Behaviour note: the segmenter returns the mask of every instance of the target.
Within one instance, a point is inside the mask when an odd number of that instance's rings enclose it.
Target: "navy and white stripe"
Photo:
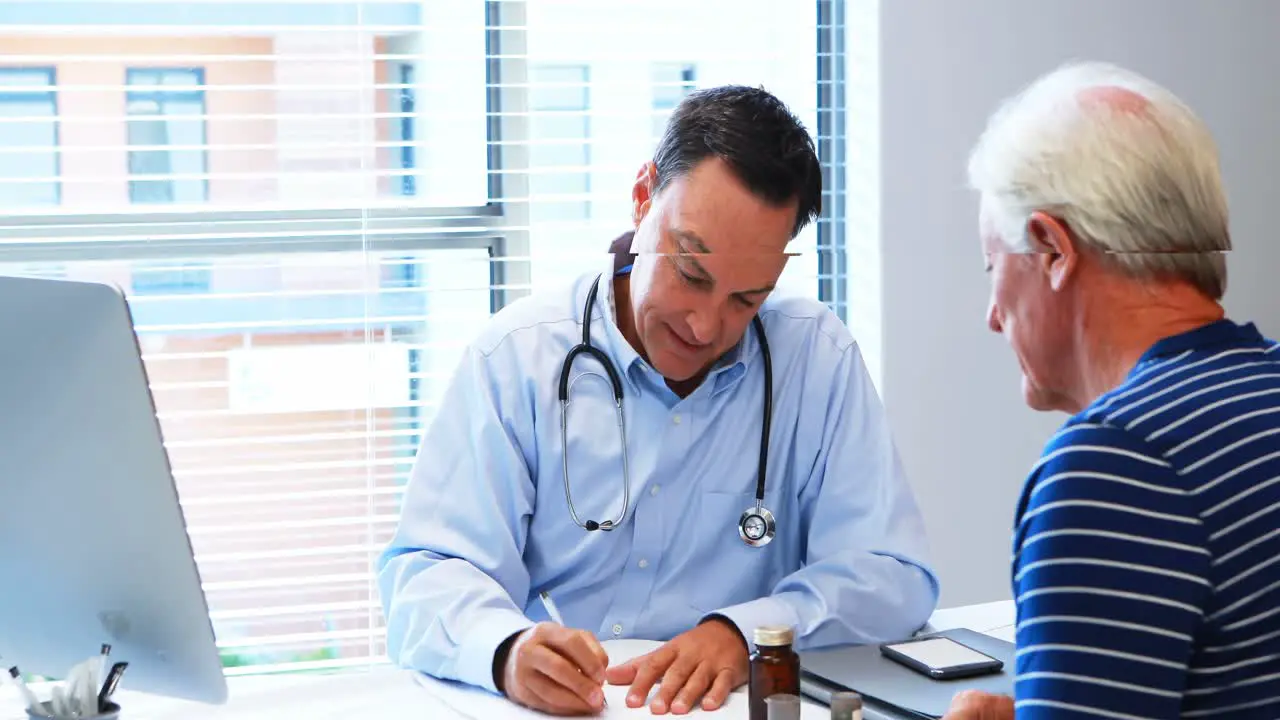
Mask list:
[[[1158,342],[1141,359],[1124,383],[1072,418],[1050,441],[1027,481],[1018,508],[1014,536],[1013,587],[1017,606],[1016,717],[1170,718],[1185,717],[1280,718],[1280,349],[1251,326],[1222,321]]]

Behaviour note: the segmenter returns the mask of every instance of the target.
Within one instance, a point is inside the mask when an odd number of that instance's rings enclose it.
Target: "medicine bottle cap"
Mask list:
[[[755,645],[760,646],[780,646],[792,644],[794,639],[794,631],[791,627],[785,626],[763,626],[755,628],[753,635]]]
[[[831,695],[830,706],[833,716],[842,715],[847,716],[857,710],[862,708],[863,703],[860,694],[853,692],[838,692]]]

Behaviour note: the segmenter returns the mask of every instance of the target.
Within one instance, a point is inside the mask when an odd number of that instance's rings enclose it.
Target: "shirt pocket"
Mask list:
[[[689,580],[694,585],[689,595],[692,606],[701,613],[707,613],[766,596],[780,577],[780,557],[784,550],[781,534],[776,535],[770,543],[761,547],[748,546],[739,534],[739,523],[744,512],[755,505],[755,492],[735,492],[705,491],[700,494],[694,521],[696,527],[692,566],[699,574]],[[774,503],[770,493],[766,493],[764,507],[774,513],[781,529],[780,509]]]

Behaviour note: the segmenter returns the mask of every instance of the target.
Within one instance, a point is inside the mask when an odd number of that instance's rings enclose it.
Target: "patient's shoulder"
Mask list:
[[[1071,419],[1047,441],[1039,459],[1028,474],[1017,513],[1019,518],[1036,507],[1052,503],[1085,501],[1147,506],[1166,504],[1171,501],[1182,504],[1177,498],[1189,498],[1188,483],[1162,454],[1140,436],[1121,427],[1077,417]]]

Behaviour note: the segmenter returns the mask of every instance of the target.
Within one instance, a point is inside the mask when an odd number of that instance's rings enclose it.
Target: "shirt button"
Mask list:
[[[640,559],[638,562],[638,567],[642,569],[647,568],[649,564],[647,559]]]
[[[616,636],[622,633],[623,628],[621,624],[614,624],[612,627],[612,633]]]
[[[660,489],[660,485],[656,485],[651,486],[650,491],[650,496],[656,496]]]
[[[681,416],[677,414],[673,416],[672,420],[674,424],[678,425],[680,424],[682,420]]]

